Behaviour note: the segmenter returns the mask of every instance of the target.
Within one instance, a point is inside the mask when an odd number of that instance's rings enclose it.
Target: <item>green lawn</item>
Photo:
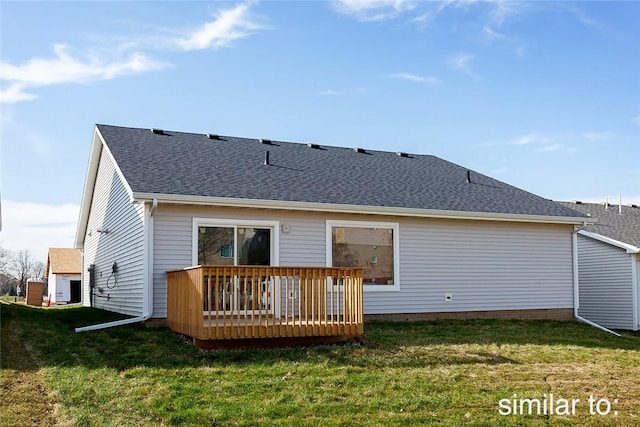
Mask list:
[[[366,345],[323,346],[301,348],[202,352],[168,330],[131,326],[78,334],[72,332],[74,327],[120,318],[115,314],[87,308],[45,309],[1,302],[2,357],[0,425],[138,426],[173,425],[214,426],[239,425],[397,426],[424,425],[640,425],[640,334],[625,333],[622,339],[582,324],[545,321],[450,321],[403,323],[366,323]],[[568,415],[514,415],[512,403],[514,399],[543,399],[548,398],[553,393],[555,408],[562,412],[562,399],[576,399],[575,412]],[[512,415],[499,414],[508,409]]]

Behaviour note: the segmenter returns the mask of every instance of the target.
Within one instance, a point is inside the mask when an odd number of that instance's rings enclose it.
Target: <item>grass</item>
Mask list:
[[[200,351],[167,329],[155,329],[133,326],[76,334],[73,327],[117,319],[119,315],[89,308],[46,309],[3,303],[0,307],[2,324],[1,425],[154,426],[158,425],[213,426],[308,425],[312,426],[513,425],[636,425],[640,424],[640,334],[625,333],[622,339],[582,324],[545,321],[451,321],[403,323],[366,323],[367,344],[262,350]],[[559,399],[580,399],[574,415],[499,415],[499,400],[513,397],[543,399],[545,393]],[[589,396],[609,399],[612,411],[607,415],[590,415]],[[599,409],[607,409],[604,400]]]

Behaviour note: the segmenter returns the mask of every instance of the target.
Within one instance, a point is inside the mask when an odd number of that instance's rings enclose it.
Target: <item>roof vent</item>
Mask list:
[[[356,148],[358,147],[354,148],[353,147],[353,151],[354,151],[358,153],[366,153],[366,150],[362,148]]]
[[[405,158],[409,157],[408,153],[404,152],[396,152],[396,155],[400,157],[405,157]]]
[[[260,143],[267,145],[273,145],[272,140],[268,139],[261,138],[260,140],[259,138]]]
[[[268,150],[266,152],[265,150],[264,165],[270,165],[270,154]]]
[[[319,149],[321,145],[313,143],[309,143],[306,145],[310,148],[315,149]]]
[[[156,128],[151,128],[151,132],[154,134],[160,135],[164,135],[164,131],[162,129]]]
[[[577,200],[576,199],[573,203],[577,205],[581,205],[584,203],[581,201]]]
[[[629,206],[632,208],[638,208],[638,205],[636,204],[630,204]]]
[[[471,171],[468,169],[467,168],[466,175],[466,181],[467,183],[471,183]]]
[[[214,134],[206,134],[206,137],[209,139],[215,140],[219,140],[220,139],[220,135]]]

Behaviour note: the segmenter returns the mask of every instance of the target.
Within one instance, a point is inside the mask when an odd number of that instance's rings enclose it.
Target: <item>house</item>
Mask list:
[[[577,239],[579,268],[578,269],[580,295],[579,300],[579,311],[580,315],[603,326],[615,329],[640,330],[640,208],[636,205],[614,205],[607,203],[585,203],[577,202],[562,202],[561,204],[584,214],[599,218],[597,223],[588,225],[578,233]]]
[[[136,316],[135,320],[164,319],[189,334],[189,323],[198,322],[198,334],[208,325],[229,326],[250,311],[252,316],[281,319],[290,315],[298,325],[316,316],[345,318],[347,306],[369,318],[418,319],[486,317],[574,319],[573,237],[578,227],[594,220],[569,208],[434,156],[194,133],[97,125],[94,133],[75,243],[83,252],[83,304]],[[286,327],[277,334],[297,334]]]
[[[81,303],[81,278],[82,266],[81,251],[73,248],[49,248],[45,272],[46,278],[48,281],[48,294],[50,302],[55,303]]]

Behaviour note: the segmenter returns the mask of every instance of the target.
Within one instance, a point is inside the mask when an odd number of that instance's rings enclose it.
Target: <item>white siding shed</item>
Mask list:
[[[639,330],[638,313],[639,299],[638,292],[639,285],[638,272],[638,254],[628,253],[626,249],[583,234],[578,234],[578,269],[580,296],[579,303],[579,315],[608,328],[631,330]]]

